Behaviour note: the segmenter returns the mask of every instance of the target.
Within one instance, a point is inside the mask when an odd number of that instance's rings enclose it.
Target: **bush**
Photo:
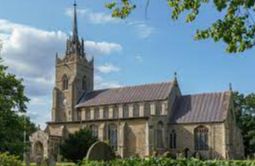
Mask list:
[[[0,153],[0,166],[22,166],[22,162],[19,160],[17,156],[10,155],[7,153]]]
[[[83,159],[86,156],[87,152],[91,145],[97,141],[97,138],[93,136],[90,130],[85,128],[78,131],[73,134],[70,134],[68,138],[60,145],[60,154],[66,159],[73,162],[77,163]]]
[[[80,166],[255,166],[255,160],[245,160],[241,161],[229,160],[208,160],[204,161],[196,159],[181,159],[175,160],[168,158],[161,158],[151,157],[153,158],[142,159],[136,158],[122,159],[124,160],[119,159],[110,161],[89,161],[85,160],[84,159]]]

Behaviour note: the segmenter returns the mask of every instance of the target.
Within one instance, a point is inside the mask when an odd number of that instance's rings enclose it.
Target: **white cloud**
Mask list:
[[[102,12],[97,12],[93,11],[90,9],[77,9],[77,12],[79,16],[84,18],[90,22],[90,23],[95,24],[120,23],[126,23],[122,20],[118,18],[114,18],[109,14]],[[155,32],[155,28],[142,21],[132,21],[127,24],[130,25],[135,30],[138,35],[139,38],[144,39],[148,38],[149,37]],[[65,14],[70,17],[73,17],[73,10],[72,8],[68,8],[65,10]]]
[[[90,23],[95,24],[101,24],[112,23],[116,23],[121,22],[121,20],[116,18],[114,18],[110,15],[112,14],[107,14],[103,12],[96,12],[89,9],[77,9],[77,14],[81,16],[82,17],[86,18]],[[67,8],[65,12],[66,15],[72,17],[73,17],[73,9],[71,8]]]
[[[105,55],[110,54],[114,52],[121,52],[122,50],[122,46],[120,44],[108,42],[101,42],[89,41],[85,41],[85,44],[86,48],[85,48],[88,52],[90,54],[94,56],[95,55]]]
[[[155,28],[143,22],[139,21],[135,21],[131,22],[128,24],[136,28],[135,29],[135,30],[138,35],[139,38],[145,39],[149,37],[155,32]]]
[[[98,66],[96,68],[99,72],[107,74],[108,73],[115,72],[119,72],[120,70],[120,68],[116,66],[112,65],[114,64],[107,63],[106,64]]]
[[[119,82],[115,81],[108,81],[106,80],[102,77],[98,75],[95,75],[95,89],[100,89],[113,88],[122,87],[122,86]]]
[[[16,74],[18,78],[23,78],[26,89],[27,96],[32,99],[28,107],[28,113],[35,122],[42,124],[46,121],[50,120],[50,110],[52,97],[51,94],[54,83],[55,57],[56,52],[64,52],[66,39],[68,35],[61,31],[48,31],[21,24],[17,24],[7,20],[0,19],[0,38],[3,42],[2,55],[4,62],[8,67],[9,72]],[[94,56],[111,54],[122,50],[122,46],[116,43],[106,42],[85,41],[85,47],[87,52],[93,54]],[[103,80],[98,87],[108,86]],[[110,86],[114,86],[114,82],[110,82],[109,85]]]

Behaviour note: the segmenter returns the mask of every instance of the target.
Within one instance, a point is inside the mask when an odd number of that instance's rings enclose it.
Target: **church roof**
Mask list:
[[[100,90],[96,90],[86,94],[84,94],[80,101],[78,103],[77,108],[82,107],[92,106],[103,105],[116,104],[120,104],[136,102],[149,101],[162,100],[167,99],[170,93],[173,86],[173,82],[167,82],[163,83],[149,84],[134,86],[118,88],[106,89]]]
[[[174,110],[171,117],[170,118],[170,123],[191,123],[212,122],[221,122],[225,120],[227,115],[227,111],[229,107],[230,101],[230,93],[228,92],[223,92],[219,93],[208,93],[192,95],[181,96],[177,101],[173,110]]]

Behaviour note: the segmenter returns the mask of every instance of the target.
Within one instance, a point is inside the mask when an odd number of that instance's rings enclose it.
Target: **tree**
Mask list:
[[[70,134],[68,138],[60,145],[60,152],[62,156],[66,159],[70,160],[76,163],[80,161],[85,157],[90,146],[97,141],[97,138],[93,136],[91,131],[87,129],[82,129],[72,134]]]
[[[236,110],[236,117],[237,123],[240,128],[242,131],[243,140],[245,149],[245,155],[248,156],[253,155],[255,152],[255,94],[253,93],[250,94],[245,96],[246,95],[241,94],[236,92],[234,95],[234,103]]]
[[[255,44],[255,22],[253,18],[255,15],[255,0],[215,0],[211,1],[207,0],[166,0],[172,12],[171,18],[176,21],[182,13],[186,13],[186,22],[189,23],[193,22],[197,17],[202,7],[202,6],[211,4],[215,7],[211,9],[223,14],[222,18],[218,18],[218,20],[211,24],[211,26],[206,29],[202,30],[197,30],[194,38],[197,40],[212,38],[216,42],[222,41],[227,44],[226,51],[230,53],[242,52],[253,47]],[[112,17],[118,17],[124,19],[129,16],[132,11],[136,8],[135,2],[130,0],[115,0],[114,2],[108,3],[107,2],[106,7],[112,10]],[[147,0],[147,4],[149,4],[150,0]]]
[[[22,84],[22,80],[16,78],[14,74],[7,73],[7,67],[1,64],[2,62],[0,58],[0,152],[8,152],[11,154],[17,155],[21,157],[25,149],[24,138],[23,132],[26,130],[27,134],[27,139],[30,134],[36,130],[35,125],[31,122],[29,118],[24,115],[19,115],[20,112],[25,113],[26,109],[26,104],[29,100],[24,94],[24,87]],[[1,42],[0,47],[1,49]]]

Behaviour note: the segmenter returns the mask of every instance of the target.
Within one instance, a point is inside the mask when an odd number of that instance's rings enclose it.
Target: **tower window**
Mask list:
[[[63,90],[67,90],[68,88],[68,79],[66,75],[64,75],[62,79],[62,88]]]
[[[198,126],[200,127],[195,128],[194,133],[195,141],[194,139],[195,143],[195,150],[208,150],[208,130],[207,128],[203,126]]]
[[[87,85],[86,76],[84,76],[82,80],[82,89],[85,90],[87,89]]]

